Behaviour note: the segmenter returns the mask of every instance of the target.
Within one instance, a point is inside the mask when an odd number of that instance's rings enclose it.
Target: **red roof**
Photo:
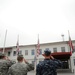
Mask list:
[[[5,51],[12,50],[11,46],[10,48],[5,48]],[[3,51],[3,48],[0,48],[0,51]]]
[[[69,59],[70,57],[70,52],[56,52],[51,54],[54,58],[61,59]]]

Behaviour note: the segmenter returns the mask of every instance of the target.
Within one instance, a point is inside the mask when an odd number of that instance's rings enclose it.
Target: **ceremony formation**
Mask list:
[[[74,59],[75,53],[74,55],[75,51],[74,47],[75,43],[75,40],[72,41],[69,33],[68,32],[69,36],[69,40],[67,41],[56,42],[50,43],[46,43],[40,44],[39,35],[38,36],[37,44],[29,45],[19,45],[19,35],[18,38],[16,46],[4,48],[0,48],[0,71],[1,75],[27,75],[28,73],[28,72],[32,71],[34,74],[39,75],[58,75],[56,74],[61,70],[62,73],[64,69],[64,71],[67,70],[71,73],[74,73],[75,61],[75,57]],[[57,71],[58,69],[59,71]]]
[[[75,28],[75,0],[0,0],[0,75],[75,75]]]

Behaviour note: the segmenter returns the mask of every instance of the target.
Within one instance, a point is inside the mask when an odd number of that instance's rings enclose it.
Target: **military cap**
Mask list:
[[[5,56],[5,54],[1,52],[0,51],[0,56]]]
[[[44,50],[44,54],[41,55],[45,55],[48,56],[52,53],[51,52],[50,50]]]

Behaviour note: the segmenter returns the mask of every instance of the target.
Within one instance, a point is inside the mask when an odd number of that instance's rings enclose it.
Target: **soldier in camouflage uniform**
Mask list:
[[[13,65],[9,68],[8,75],[27,75],[27,72],[33,70],[34,68],[34,66],[33,65],[28,63],[24,58],[23,55],[18,55],[17,60],[19,61],[17,63]],[[23,62],[24,60],[24,64]]]
[[[51,51],[50,50],[46,50],[45,49],[44,54],[41,54],[45,57],[44,61],[42,61],[37,65],[36,70],[36,75],[57,75],[57,73],[56,69],[60,67],[62,67],[62,62],[61,61],[56,59],[52,56],[51,55]]]
[[[8,70],[11,65],[15,63],[7,58],[9,57],[6,57],[4,53],[0,53],[0,75],[7,75]]]

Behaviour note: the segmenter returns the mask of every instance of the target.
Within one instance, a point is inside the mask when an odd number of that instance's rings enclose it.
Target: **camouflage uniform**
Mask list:
[[[34,66],[33,65],[28,63],[27,61],[26,64],[21,62],[17,62],[17,63],[13,65],[9,68],[8,75],[27,75],[27,72],[33,70],[34,70]]]
[[[57,71],[56,70],[57,68],[62,67],[62,62],[60,60],[54,59],[44,59],[44,61],[40,62],[37,66],[36,71],[36,75],[57,75]],[[47,51],[46,54],[48,53],[49,54]]]
[[[0,75],[7,75],[8,70],[11,65],[15,63],[14,62],[9,60],[1,59],[0,60]],[[0,57],[1,56],[5,54],[0,53]]]

